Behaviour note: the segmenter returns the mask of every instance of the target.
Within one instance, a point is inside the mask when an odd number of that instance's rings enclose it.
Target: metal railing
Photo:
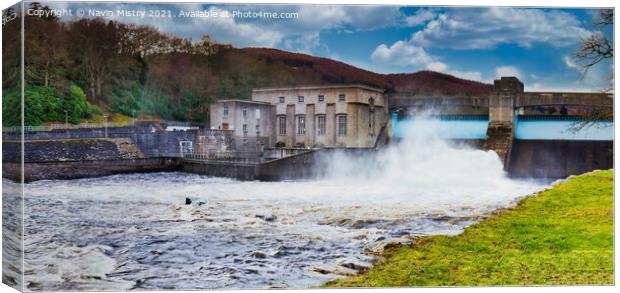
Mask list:
[[[107,123],[87,123],[73,124],[55,123],[47,125],[35,126],[24,126],[24,131],[27,132],[48,131],[59,130],[67,130],[86,129],[101,128],[126,127],[133,126],[133,122],[109,122]],[[21,126],[14,126],[12,127],[3,127],[2,130],[4,132],[21,132]]]
[[[247,163],[254,163],[263,162],[269,160],[279,159],[307,152],[311,150],[304,148],[265,148],[262,152],[244,151],[217,151],[202,153],[186,153],[181,156],[186,160],[199,161],[219,161],[224,162]]]
[[[262,153],[256,152],[236,152],[215,152],[201,153],[183,154],[183,158],[187,160],[196,161],[217,161],[221,162],[242,163],[257,163],[263,161]]]
[[[67,130],[88,129],[101,128],[132,127],[139,123],[143,123],[147,122],[163,124],[167,126],[178,127],[200,127],[201,125],[189,122],[177,121],[139,120],[138,120],[136,121],[114,122],[80,123],[81,124],[60,123],[52,123],[47,125],[33,126],[24,126],[24,131],[27,132],[48,131],[59,130]],[[2,127],[2,132],[21,132],[21,126],[12,126],[10,127]]]
[[[304,153],[309,151],[309,149],[305,148],[266,148],[265,147],[263,156],[266,158],[271,159],[278,159],[283,158],[294,155]]]
[[[518,115],[517,118],[518,121],[579,121],[588,120],[588,118],[583,116],[575,115],[546,115],[530,114],[526,114],[524,115]],[[613,120],[609,119],[607,120],[610,122]]]

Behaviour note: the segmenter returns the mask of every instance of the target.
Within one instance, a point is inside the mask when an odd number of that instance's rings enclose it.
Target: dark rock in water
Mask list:
[[[275,281],[270,283],[268,288],[271,289],[286,289],[290,287],[285,283],[281,281]]]
[[[343,259],[338,262],[338,266],[339,265],[346,268],[360,272],[362,272],[372,267],[371,263],[361,261],[353,259]]]
[[[335,275],[348,276],[353,276],[357,274],[358,274],[358,272],[354,270],[345,267],[339,266],[331,266],[329,267],[314,267],[310,268],[310,270],[320,274],[327,275],[331,275],[331,274]]]
[[[263,220],[268,222],[272,222],[276,220],[277,218],[277,216],[273,215],[266,216],[264,215],[255,215],[255,217]]]
[[[255,258],[262,259],[263,259],[267,258],[267,254],[264,252],[260,251],[256,251],[252,253],[251,256]]]
[[[188,197],[186,197],[185,202],[186,205],[188,205],[192,204],[192,200]]]
[[[364,253],[372,255],[383,255],[386,249],[407,245],[412,245],[413,241],[411,239],[403,238],[390,238],[373,243],[369,245],[364,248]]]

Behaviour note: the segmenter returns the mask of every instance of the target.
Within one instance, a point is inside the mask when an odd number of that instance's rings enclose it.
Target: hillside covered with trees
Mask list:
[[[406,92],[422,94],[482,93],[490,90],[490,85],[461,79],[440,73],[426,71],[409,74],[378,74],[330,59],[266,48],[238,48],[218,43],[207,35],[199,40],[181,38],[161,32],[154,27],[130,24],[96,18],[73,21],[62,21],[52,15],[48,17],[26,16],[25,21],[25,125],[40,125],[52,121],[76,123],[108,113],[136,116],[156,117],[167,120],[191,121],[200,123],[208,121],[208,105],[219,99],[249,99],[252,88],[258,87],[345,83],[360,83],[385,88],[389,92]],[[19,95],[20,67],[20,19],[15,19],[3,26],[3,126],[15,126],[20,124],[20,99]],[[35,2],[30,5],[36,9],[48,9]],[[13,13],[9,8],[3,12],[4,16]]]

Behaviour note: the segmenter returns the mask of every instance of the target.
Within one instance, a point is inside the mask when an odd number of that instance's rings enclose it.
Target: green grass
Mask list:
[[[613,170],[594,172],[574,177],[563,183],[532,197],[526,198],[514,208],[499,212],[495,215],[468,228],[461,235],[421,237],[415,240],[413,247],[405,247],[389,250],[383,259],[375,267],[360,275],[327,283],[325,287],[385,287],[418,286],[560,285],[587,284],[613,284]]]

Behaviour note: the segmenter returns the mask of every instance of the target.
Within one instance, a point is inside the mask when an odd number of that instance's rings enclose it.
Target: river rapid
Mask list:
[[[512,206],[524,197],[548,186],[548,182],[511,180],[507,177],[496,154],[453,145],[432,136],[430,123],[414,129],[398,144],[391,146],[371,160],[340,155],[329,158],[331,167],[324,177],[312,180],[279,182],[247,182],[182,173],[133,174],[64,181],[39,181],[24,185],[25,236],[24,285],[30,290],[220,289],[247,288],[308,288],[342,276],[328,271],[352,272],[339,265],[344,263],[369,264],[376,259],[364,253],[364,247],[384,239],[439,234],[457,234],[489,212]],[[19,204],[20,198],[9,191],[19,187],[4,178],[3,197],[5,208]],[[186,204],[186,197],[193,203]]]

